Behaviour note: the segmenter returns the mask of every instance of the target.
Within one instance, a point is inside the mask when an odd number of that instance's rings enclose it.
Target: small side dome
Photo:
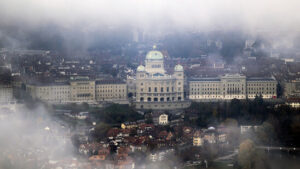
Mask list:
[[[145,67],[143,65],[139,65],[141,66],[138,66],[137,71],[145,71]]]
[[[182,66],[178,64],[178,65],[175,66],[174,70],[177,71],[183,71],[183,67]]]

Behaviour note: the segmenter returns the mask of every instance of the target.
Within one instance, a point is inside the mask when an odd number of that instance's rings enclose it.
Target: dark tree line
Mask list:
[[[185,111],[185,118],[186,124],[194,125],[200,127],[209,127],[210,125],[215,126],[222,123],[227,119],[235,119],[239,125],[260,125],[264,126],[266,130],[270,131],[271,129],[275,131],[274,136],[273,143],[288,145],[299,145],[300,141],[300,110],[286,105],[275,105],[274,103],[266,102],[260,97],[257,97],[253,100],[240,100],[234,99],[229,102],[207,103],[192,103],[191,107]],[[272,140],[268,139],[263,142],[266,144]],[[264,133],[263,131],[260,132]]]

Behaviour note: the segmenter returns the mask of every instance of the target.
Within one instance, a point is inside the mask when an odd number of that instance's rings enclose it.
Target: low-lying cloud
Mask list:
[[[287,47],[294,43],[296,38],[299,37],[300,19],[300,15],[297,15],[300,1],[296,0],[291,0],[287,1],[281,0],[249,0],[245,1],[235,0],[162,0],[66,0],[2,0],[0,3],[0,47],[18,47],[33,48],[40,45],[30,44],[32,40],[38,36],[38,40],[43,39],[47,41],[59,42],[52,48],[57,48],[61,47],[65,50],[70,50],[83,48],[84,50],[94,44],[94,39],[98,36],[102,37],[107,35],[106,31],[125,32],[122,36],[130,35],[135,29],[149,33],[150,35],[165,34],[173,32],[209,32],[218,31],[227,32],[238,31],[254,37],[261,36],[275,43],[284,43]],[[101,41],[107,41],[105,38]]]
[[[127,24],[137,27],[141,27],[151,29],[160,29],[161,27],[174,28],[198,29],[202,30],[242,28],[246,30],[266,30],[297,31],[300,25],[300,17],[297,13],[300,2],[296,0],[291,0],[287,1],[281,0],[253,0],[249,1],[231,0],[222,1],[218,0],[189,0],[185,1],[177,0],[167,0],[163,1],[159,0],[88,0],[83,1],[79,0],[21,0],[2,0],[0,3],[0,14],[2,24],[17,23],[27,24],[33,26],[38,26],[43,23],[48,22],[52,22],[65,27],[71,28],[76,25],[84,31],[102,26],[117,26]]]

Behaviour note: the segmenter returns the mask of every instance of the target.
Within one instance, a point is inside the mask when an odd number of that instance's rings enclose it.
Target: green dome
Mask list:
[[[146,59],[151,60],[158,60],[163,59],[163,55],[160,51],[152,50],[153,51],[148,52],[146,56]]]

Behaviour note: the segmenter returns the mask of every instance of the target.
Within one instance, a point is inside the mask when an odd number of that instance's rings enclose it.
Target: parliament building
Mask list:
[[[138,66],[135,80],[136,86],[136,95],[135,102],[136,108],[141,109],[180,109],[188,107],[190,104],[190,102],[184,98],[184,71],[182,66],[178,64],[174,68],[174,74],[167,74],[164,68],[164,57],[161,51],[153,50],[147,53],[145,61],[145,65]]]

